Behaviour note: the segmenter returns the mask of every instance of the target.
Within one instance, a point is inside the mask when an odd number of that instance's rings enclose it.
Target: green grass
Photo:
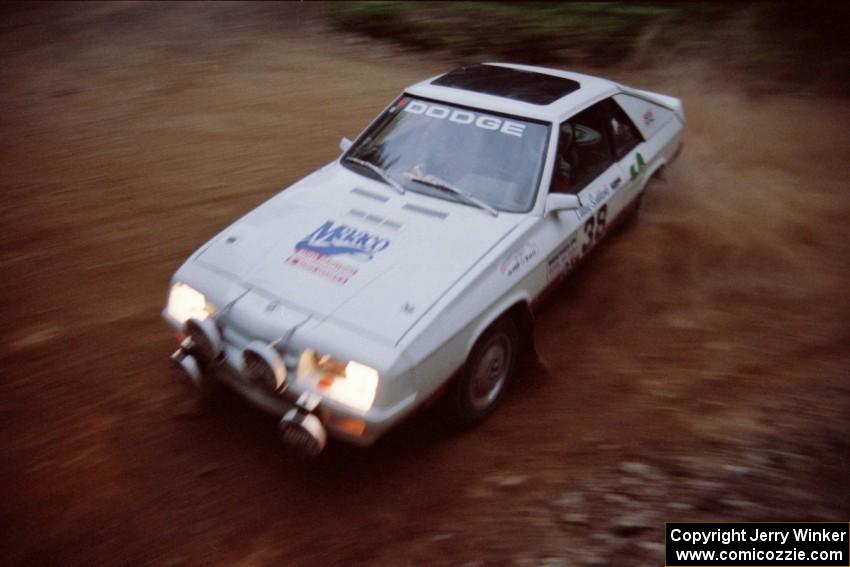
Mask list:
[[[553,64],[601,67],[620,64],[645,64],[673,56],[699,56],[739,70],[799,81],[830,79],[847,89],[842,77],[850,76],[847,35],[850,13],[843,3],[815,2],[766,2],[744,3],[696,2],[559,2],[371,2],[335,2],[326,6],[325,16],[334,28],[400,44],[412,49],[445,51],[462,61],[497,59],[536,64]]]
[[[686,22],[685,11],[709,11],[701,4],[682,5],[673,3],[636,4],[617,2],[586,2],[564,3],[532,2],[517,4],[498,2],[447,3],[439,2],[353,2],[329,4],[326,14],[331,24],[338,29],[366,34],[375,38],[388,39],[413,48],[442,49],[465,57],[486,58],[507,58],[533,63],[541,63],[574,59],[592,59],[599,64],[611,64],[626,57],[649,26],[661,22]]]

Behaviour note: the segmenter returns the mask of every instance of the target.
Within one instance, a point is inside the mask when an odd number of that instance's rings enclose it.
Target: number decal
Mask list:
[[[584,227],[584,231],[587,238],[582,247],[582,255],[584,255],[591,247],[595,237],[595,218],[591,216],[585,224]]]
[[[590,217],[584,226],[584,231],[587,238],[582,247],[582,256],[597,242],[601,239],[605,231],[607,219],[607,203],[597,211],[595,217]]]
[[[597,213],[596,218],[596,223],[595,240],[597,241],[601,238],[604,233],[606,225],[607,215],[607,204],[601,207]]]

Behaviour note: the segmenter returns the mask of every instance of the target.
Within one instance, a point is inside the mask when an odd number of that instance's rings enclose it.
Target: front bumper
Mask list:
[[[215,361],[199,365],[198,375],[193,375],[191,364],[187,367],[184,357],[192,354],[182,347],[171,357],[183,368],[183,375],[198,388],[202,381],[211,379],[223,384],[260,410],[280,418],[288,415],[294,409],[315,415],[331,436],[356,445],[369,446],[405,417],[415,408],[418,396],[415,391],[397,403],[387,407],[373,407],[365,412],[358,411],[308,388],[294,377],[295,372],[290,372],[282,392],[274,393],[247,380],[243,375],[242,352],[240,348],[225,340],[222,355]],[[174,327],[175,323],[166,316],[166,320]]]

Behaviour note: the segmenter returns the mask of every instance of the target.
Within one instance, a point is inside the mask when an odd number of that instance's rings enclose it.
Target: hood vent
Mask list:
[[[376,215],[372,214],[356,209],[351,209],[348,214],[356,217],[393,230],[398,230],[402,227],[401,223]]]
[[[413,204],[407,203],[402,208],[406,210],[433,217],[441,219],[444,219],[448,217],[448,213]]]
[[[360,188],[355,188],[351,190],[351,193],[355,194],[378,201],[383,203],[388,201],[390,197],[376,193],[371,192]]]

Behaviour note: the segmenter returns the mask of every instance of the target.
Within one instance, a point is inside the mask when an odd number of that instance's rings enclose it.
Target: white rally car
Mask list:
[[[467,424],[480,421],[495,408],[515,374],[519,355],[531,346],[534,307],[608,231],[612,223],[638,204],[649,178],[678,154],[684,120],[681,100],[585,75],[522,65],[476,63],[413,85],[394,101],[353,141],[341,140],[342,155],[244,216],[195,252],[175,273],[163,317],[184,337],[173,358],[200,391],[223,382],[258,407],[278,416],[282,441],[310,454],[320,453],[329,435],[366,446],[425,403],[446,390],[456,415]]]

